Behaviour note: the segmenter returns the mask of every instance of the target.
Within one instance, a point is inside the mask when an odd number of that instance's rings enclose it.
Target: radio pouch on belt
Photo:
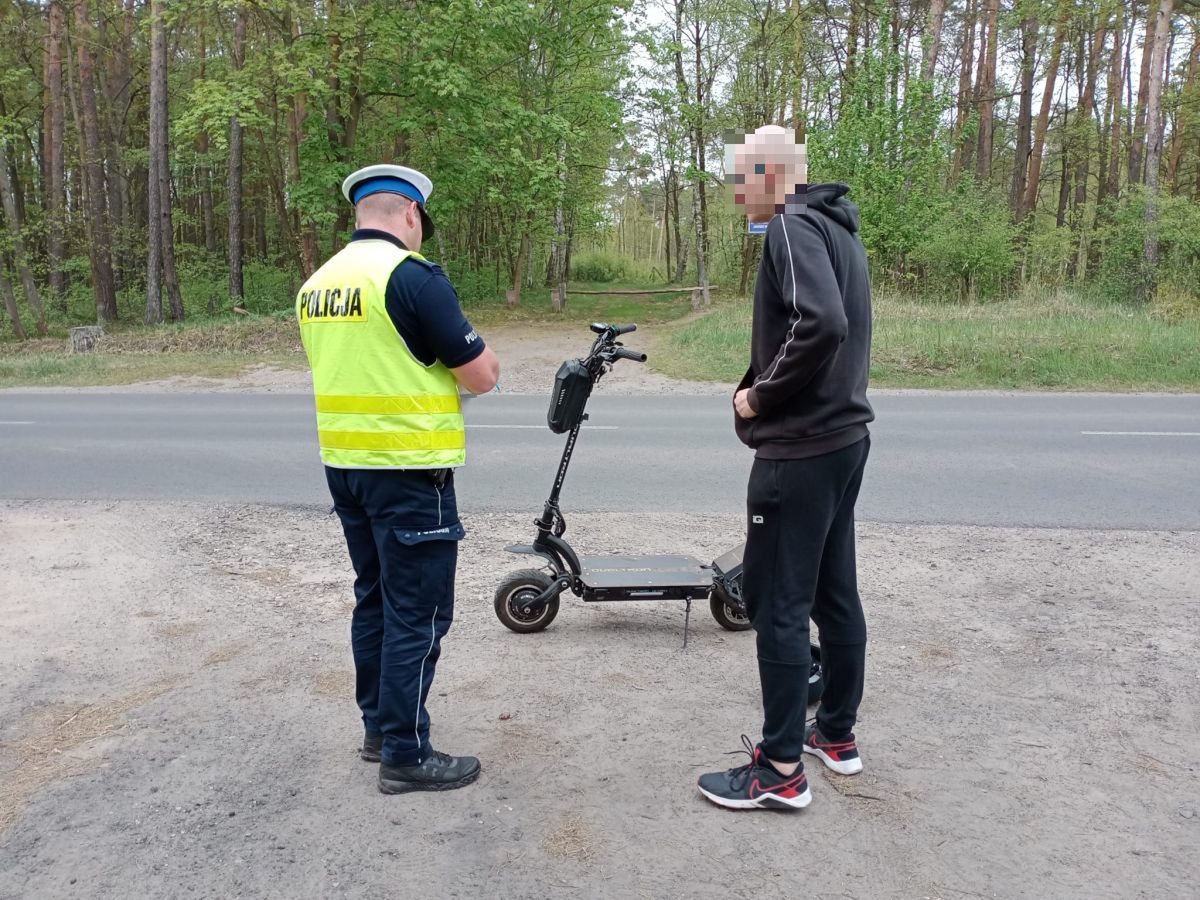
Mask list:
[[[557,371],[547,419],[548,425],[552,432],[559,434],[568,432],[579,423],[592,387],[591,377],[587,369],[579,359],[572,359],[564,362]]]

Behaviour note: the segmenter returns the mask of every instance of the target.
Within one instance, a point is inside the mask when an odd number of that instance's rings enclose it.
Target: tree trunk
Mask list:
[[[929,41],[926,46],[922,69],[922,76],[925,81],[932,82],[934,78],[938,58],[940,51],[945,9],[945,0],[930,0],[929,20]]]
[[[966,163],[966,146],[962,136],[968,124],[972,104],[971,75],[974,59],[974,41],[977,22],[976,15],[976,0],[966,0],[963,31],[965,44],[960,67],[954,134],[954,159],[951,172],[951,180],[955,182]]]
[[[997,20],[1000,15],[1000,0],[984,0],[986,39],[984,46],[986,54],[982,68],[984,77],[980,82],[978,91],[979,99],[979,146],[976,156],[976,175],[981,185],[985,184],[991,174],[991,161],[992,139],[995,129],[996,87],[996,46],[998,39],[998,30]]]
[[[151,325],[163,322],[162,286],[163,266],[163,230],[161,193],[162,184],[158,176],[160,147],[157,140],[162,128],[159,119],[161,108],[158,99],[158,19],[151,6],[151,65],[148,122],[147,226],[148,241],[147,254],[146,305],[144,316],[144,324]]]
[[[206,129],[197,137],[197,149],[200,160],[197,174],[200,184],[200,200],[205,250],[210,254],[217,252],[217,242],[212,184],[212,172],[208,158],[210,147],[210,135]],[[199,80],[203,81],[205,77],[207,49],[205,28],[207,21],[207,14],[202,9],[198,29],[199,53]]]
[[[686,274],[686,251],[681,223],[681,217],[679,201],[682,188],[677,170],[672,169],[672,180],[673,184],[672,197],[672,218],[673,234],[676,253],[676,269],[674,275],[674,281],[681,284]]]
[[[848,21],[845,74],[843,82],[848,88],[852,83],[855,71],[857,53],[860,37],[863,0],[850,0],[848,13],[849,17]],[[847,92],[843,88],[842,95]]]
[[[670,176],[668,175],[664,180],[663,235],[662,241],[665,257],[665,276],[664,281],[670,282],[672,273],[671,263],[672,259],[671,218]]]
[[[118,319],[111,254],[111,242],[105,210],[105,186],[103,166],[103,151],[100,137],[94,74],[95,59],[93,53],[94,40],[87,10],[87,0],[75,0],[75,31],[82,126],[81,147],[82,164],[86,174],[86,199],[91,273],[95,294],[98,322],[109,323]]]
[[[152,185],[157,182],[157,205],[151,200],[148,210],[148,218],[158,217],[160,223],[158,227],[161,250],[162,271],[173,321],[183,321],[184,311],[175,261],[169,150],[167,47],[163,0],[151,0],[150,9],[151,48],[149,149],[150,181]],[[147,319],[150,317],[150,294],[148,289]]]
[[[804,80],[804,45],[806,22],[801,0],[792,0],[793,18],[793,27],[795,31],[795,40],[792,57],[793,73],[792,116],[792,126],[797,136],[797,142],[804,143],[806,133],[806,124],[803,112]],[[934,2],[944,2],[944,0],[934,0]]]
[[[1077,113],[1078,130],[1078,139],[1083,143],[1076,147],[1077,159],[1075,178],[1075,208],[1079,210],[1087,203],[1087,188],[1090,171],[1092,122],[1094,110],[1095,89],[1103,46],[1107,38],[1107,12],[1102,8],[1087,59],[1085,79]]]
[[[62,0],[52,0],[48,5],[47,75],[49,114],[49,131],[46,143],[46,179],[47,251],[49,271],[49,286],[60,311],[65,314],[67,310],[68,275],[63,266],[66,256],[64,233],[65,223],[65,107],[63,87],[63,61],[66,42],[66,17]]]
[[[233,305],[238,305],[244,294],[243,269],[243,227],[242,223],[243,203],[243,134],[239,117],[235,114],[230,121],[229,152],[227,185],[228,193],[228,243],[229,293]],[[244,64],[245,14],[240,3],[235,9],[234,37],[232,49],[232,62],[235,73],[240,73]]]
[[[20,318],[20,314],[15,295],[10,281],[7,272],[0,270],[0,291],[3,295],[5,307],[11,323],[15,337],[20,340],[26,340],[28,335],[23,326]]]
[[[1163,65],[1174,0],[1162,0],[1156,16],[1152,48],[1151,71],[1146,106],[1146,140],[1147,144],[1145,182],[1146,186],[1145,220],[1146,226],[1144,242],[1145,271],[1142,283],[1142,300],[1149,300],[1156,287],[1156,267],[1158,259],[1158,206],[1159,172],[1162,149],[1161,98],[1163,83]]]
[[[6,140],[0,137],[0,191],[12,252],[14,266],[22,282],[26,298],[35,315],[36,321],[36,330],[39,336],[44,336],[47,332],[44,308],[28,262],[21,230],[21,219],[16,203],[13,179],[10,171]]]
[[[1061,162],[1060,187],[1056,215],[1056,228],[1065,228],[1069,194],[1069,167],[1068,146],[1064,143],[1061,149]]]
[[[1025,192],[1032,136],[1032,98],[1038,38],[1038,19],[1034,16],[1026,16],[1021,22],[1022,50],[1020,95],[1014,163],[1009,198],[1009,205],[1014,218],[1019,218]]]
[[[1065,39],[1068,13],[1070,7],[1067,2],[1062,2],[1060,8],[1051,54],[1045,77],[1045,87],[1035,129],[1033,146],[1030,157],[1030,170],[1026,185],[1025,195],[1017,218],[1020,222],[1034,210],[1040,185],[1042,158],[1048,126],[1063,44]]]
[[[512,288],[507,293],[506,302],[509,307],[515,307],[520,305],[523,280],[531,249],[531,236],[528,226],[522,232],[519,249],[516,259],[513,273]]]
[[[255,227],[255,245],[258,261],[265,262],[268,258],[269,252],[266,225],[266,202],[261,196],[256,196],[254,205],[256,222]]]
[[[1142,43],[1142,56],[1136,115],[1128,157],[1128,184],[1143,183],[1143,167],[1145,148],[1145,130],[1147,114],[1147,103],[1151,72],[1151,62],[1156,19],[1158,11],[1154,0],[1149,0]]]
[[[115,40],[109,41],[110,23],[106,22],[107,12],[101,16],[100,48],[107,63],[100,91],[107,107],[102,122],[102,132],[106,154],[106,196],[109,221],[116,230],[116,235],[122,237],[130,232],[132,224],[129,183],[123,157],[127,142],[126,113],[129,107],[131,59],[133,55],[133,0],[126,0],[124,17],[120,15],[121,8],[119,0],[114,4],[118,25]],[[113,252],[117,287],[122,288],[133,273],[140,268],[140,260],[127,241],[115,238]]]
[[[288,114],[288,147],[289,183],[293,190],[299,190],[301,180],[300,157],[301,129],[306,116],[307,96],[305,92],[299,92],[292,96]],[[316,237],[314,227],[296,208],[295,226],[301,235],[301,256],[302,272],[305,279],[311,276],[316,269]],[[289,14],[289,49],[301,35],[299,22]]]
[[[696,249],[698,284],[702,292],[704,307],[711,304],[708,280],[708,241],[707,226],[708,222],[706,193],[707,181],[705,150],[705,112],[707,100],[704,89],[705,81],[702,75],[702,25],[698,18],[694,27],[695,70],[695,98],[696,106],[693,144],[698,175],[694,189],[693,212],[696,230]]]
[[[1116,198],[1119,192],[1122,109],[1121,100],[1124,70],[1122,64],[1122,48],[1126,37],[1124,3],[1116,2],[1115,9],[1114,45],[1108,74],[1107,89],[1109,108],[1109,137],[1108,160],[1104,177],[1099,185],[1097,200],[1098,209],[1103,206],[1103,201],[1109,196]]]
[[[1195,114],[1192,108],[1200,99],[1196,92],[1197,71],[1200,66],[1200,27],[1194,27],[1191,47],[1184,85],[1180,93],[1180,104],[1173,133],[1167,172],[1167,178],[1172,193],[1179,193],[1179,169],[1186,136],[1189,132],[1188,126],[1194,121]]]

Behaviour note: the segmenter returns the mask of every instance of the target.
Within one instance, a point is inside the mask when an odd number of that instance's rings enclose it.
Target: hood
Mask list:
[[[852,233],[859,232],[859,211],[857,205],[844,197],[850,190],[848,185],[841,183],[824,183],[808,186],[805,199],[808,207],[819,211],[830,217]]]

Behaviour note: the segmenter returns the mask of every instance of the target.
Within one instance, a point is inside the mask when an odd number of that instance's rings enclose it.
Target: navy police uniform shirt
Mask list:
[[[443,270],[434,263],[410,257],[396,267],[391,274],[385,293],[385,305],[397,332],[415,358],[427,367],[439,361],[448,368],[457,368],[474,360],[484,351],[485,343],[477,334],[464,315],[456,292]],[[373,229],[356,229],[350,240],[386,240],[403,249],[407,249],[401,240],[386,232]]]

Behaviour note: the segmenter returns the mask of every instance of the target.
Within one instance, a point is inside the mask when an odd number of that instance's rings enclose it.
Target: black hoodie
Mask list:
[[[751,387],[747,400],[758,415],[746,420],[735,414],[737,436],[763,459],[794,459],[811,457],[840,449],[865,438],[874,415],[866,396],[871,336],[870,282],[865,250],[858,235],[858,208],[843,196],[850,190],[845,184],[821,184],[808,186],[805,213],[776,215],[769,224],[754,293],[751,366],[737,389]]]

